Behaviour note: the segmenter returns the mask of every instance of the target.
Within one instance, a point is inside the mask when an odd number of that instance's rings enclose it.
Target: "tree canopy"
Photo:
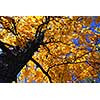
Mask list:
[[[87,82],[96,82],[96,81],[100,76],[99,77],[100,71],[100,17],[98,16],[0,16],[0,82],[7,82],[7,83],[15,81],[16,82],[23,82],[30,83],[34,82],[39,83],[65,83],[72,82],[70,83]]]

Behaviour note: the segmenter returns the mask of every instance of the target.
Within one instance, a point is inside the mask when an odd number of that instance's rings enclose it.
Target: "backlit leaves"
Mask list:
[[[50,20],[48,24],[45,24],[42,28],[42,30],[46,30],[45,35],[44,33],[44,38],[43,42],[37,52],[36,51],[32,57],[33,58],[39,62],[39,63],[42,67],[50,76],[52,80],[52,82],[77,82],[86,78],[97,78],[98,74],[100,71],[99,66],[100,68],[100,51],[98,51],[100,46],[100,43],[96,44],[98,40],[99,38],[100,40],[100,34],[96,34],[89,28],[93,18],[89,16],[85,17],[86,16],[59,16],[61,17],[54,16],[50,16]],[[5,28],[0,31],[0,40],[13,45],[19,46],[24,48],[29,40],[30,40],[34,41],[36,32],[39,26],[45,22],[46,18],[45,16],[14,16],[10,18],[14,18],[16,25],[16,35],[12,32],[8,30],[10,29],[14,30],[13,24],[11,19],[8,17],[9,18],[3,17],[2,16],[0,20]],[[20,80],[24,80],[27,79],[27,83],[28,81],[30,83],[34,81],[39,83],[42,82],[49,82],[49,81],[48,77],[44,74],[38,66],[30,60],[27,64],[27,66],[25,65],[21,72],[21,74],[19,77]],[[74,74],[76,78],[76,80],[72,81],[72,77]],[[99,24],[99,17],[95,19],[97,24],[98,22]],[[84,29],[83,26],[87,26]],[[96,28],[98,31],[100,30]]]

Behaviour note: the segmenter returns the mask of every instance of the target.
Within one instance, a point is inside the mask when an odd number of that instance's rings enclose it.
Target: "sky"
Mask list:
[[[91,24],[91,23],[89,29],[91,30],[97,34],[100,34],[100,32],[97,31],[97,30],[95,30],[95,27],[100,28],[100,22],[98,24],[96,24],[95,19],[96,17],[94,16]],[[72,42],[76,45],[76,47],[80,46],[80,44],[79,44],[79,38],[74,38],[74,39],[72,39]],[[90,36],[88,33],[86,37],[86,40],[89,44],[91,41],[89,40],[89,38],[88,38]],[[95,79],[95,81],[96,83],[100,83],[100,74],[99,74],[99,78],[98,79]],[[88,79],[80,81],[81,83],[84,83],[84,82],[89,82],[89,80]],[[87,49],[89,51],[93,50],[90,47],[87,47]],[[97,44],[100,44],[100,39],[98,39]],[[75,79],[75,76],[73,74],[72,79],[74,80]],[[0,49],[0,54],[2,54],[2,49]],[[17,75],[18,78],[20,76],[20,73]],[[87,28],[87,26],[83,26],[83,28]],[[23,82],[26,83],[26,81],[27,79],[24,80]],[[0,23],[0,27],[2,27]],[[35,83],[35,81],[32,82]],[[91,81],[91,80],[90,80]]]
[[[94,16],[89,28],[91,30],[97,34],[100,34],[100,32],[99,32],[93,28],[96,28],[94,27],[100,28],[100,21],[97,25],[95,21],[96,16]],[[93,82],[100,83],[100,75],[99,73],[99,78],[94,80],[92,78],[88,79],[88,78],[80,81],[80,83],[89,83]],[[72,41],[76,46],[76,47],[80,46],[79,42],[79,38],[76,38],[72,39]],[[91,41],[89,40],[89,36],[91,35],[87,34],[86,39],[86,40],[89,44]],[[93,50],[89,47],[87,47],[87,50],[89,51]],[[73,75],[72,78],[74,80],[77,78]],[[23,80],[24,83],[28,82],[27,81],[26,77],[25,80]],[[100,43],[100,39],[98,39],[97,44],[99,44]],[[87,28],[87,26],[83,26],[83,28]],[[19,73],[17,77],[19,77],[20,73]],[[35,83],[35,81],[32,82]],[[20,82],[20,81],[19,80],[19,82]]]
[[[95,18],[97,17],[94,17],[90,25],[90,28],[88,29],[93,30],[91,31],[96,33],[94,34],[100,34],[100,31],[99,33],[96,29],[95,31],[95,27],[100,28],[100,22],[97,24],[96,25]],[[72,39],[72,41],[76,46],[76,47],[80,46],[79,42],[79,38],[76,38]],[[94,79],[89,78],[91,79],[85,79],[80,81],[80,83],[89,83],[90,81],[90,84],[93,80]],[[88,34],[87,33],[86,40],[89,44],[91,41],[89,40],[89,36],[90,36],[92,35]],[[99,78],[94,80],[95,81],[93,82],[100,83],[100,74],[98,74]],[[100,37],[97,42],[97,45],[100,44]],[[93,50],[89,47],[87,47],[87,50],[89,51]],[[73,75],[72,78],[74,80],[77,78]],[[83,28],[87,28],[87,26],[83,26]]]

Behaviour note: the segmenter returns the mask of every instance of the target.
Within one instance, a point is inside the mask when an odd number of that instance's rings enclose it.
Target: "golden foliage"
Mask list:
[[[37,52],[32,56],[34,59],[40,63],[46,72],[47,70],[53,82],[65,82],[72,81],[72,76],[74,73],[78,80],[86,79],[84,78],[88,77],[97,77],[97,73],[98,74],[95,68],[95,67],[99,66],[94,64],[92,63],[94,62],[100,62],[100,52],[98,53],[96,52],[96,48],[94,44],[95,43],[98,36],[98,35],[94,33],[88,28],[82,29],[83,24],[84,25],[88,27],[89,27],[91,22],[92,22],[92,17],[86,17],[80,16],[68,17],[65,16],[61,17],[50,17],[50,21],[46,27],[42,27],[47,29],[46,30],[46,31],[43,42],[44,42],[44,45],[41,45]],[[18,45],[22,47],[24,47],[27,42],[27,38],[28,39],[34,40],[36,31],[39,25],[41,25],[45,18],[44,16],[14,16],[12,17],[15,21],[16,25],[16,32],[17,36],[15,36],[10,32],[8,30],[4,29],[1,31],[0,32],[0,40],[13,45]],[[31,61],[27,62],[28,68],[26,66],[22,69],[21,74],[19,78],[21,80],[25,80],[23,79],[27,78],[27,82],[31,82],[34,80],[37,82],[49,82],[48,78],[39,68],[35,68],[36,65]],[[11,20],[6,18],[7,17],[1,17],[3,23],[6,28],[11,28],[12,26]],[[75,44],[76,43],[73,43],[72,39],[76,38],[75,39],[79,38],[79,44],[80,44],[77,48]],[[90,34],[89,39],[91,41],[89,44],[86,40],[86,35],[89,34]],[[89,47],[93,50],[91,52],[87,50],[87,47]],[[92,65],[90,65],[86,63],[87,59]],[[97,24],[98,23],[100,18],[98,17],[96,20]],[[81,21],[79,21],[80,18],[84,19]],[[65,56],[68,54],[69,54],[69,56]],[[100,47],[100,44],[97,45]],[[49,68],[49,72],[48,70]]]

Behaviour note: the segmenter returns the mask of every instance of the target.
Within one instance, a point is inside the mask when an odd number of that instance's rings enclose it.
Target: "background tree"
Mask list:
[[[98,74],[100,73],[100,34],[99,29],[100,19],[99,17],[81,16],[71,16],[73,17],[65,16],[1,16],[0,19],[0,46],[2,53],[1,51],[0,58],[0,82],[10,82],[14,81],[19,82],[52,82],[63,82],[61,83],[68,82],[80,82],[85,79],[93,80],[90,82],[95,82],[96,78],[99,78]]]

